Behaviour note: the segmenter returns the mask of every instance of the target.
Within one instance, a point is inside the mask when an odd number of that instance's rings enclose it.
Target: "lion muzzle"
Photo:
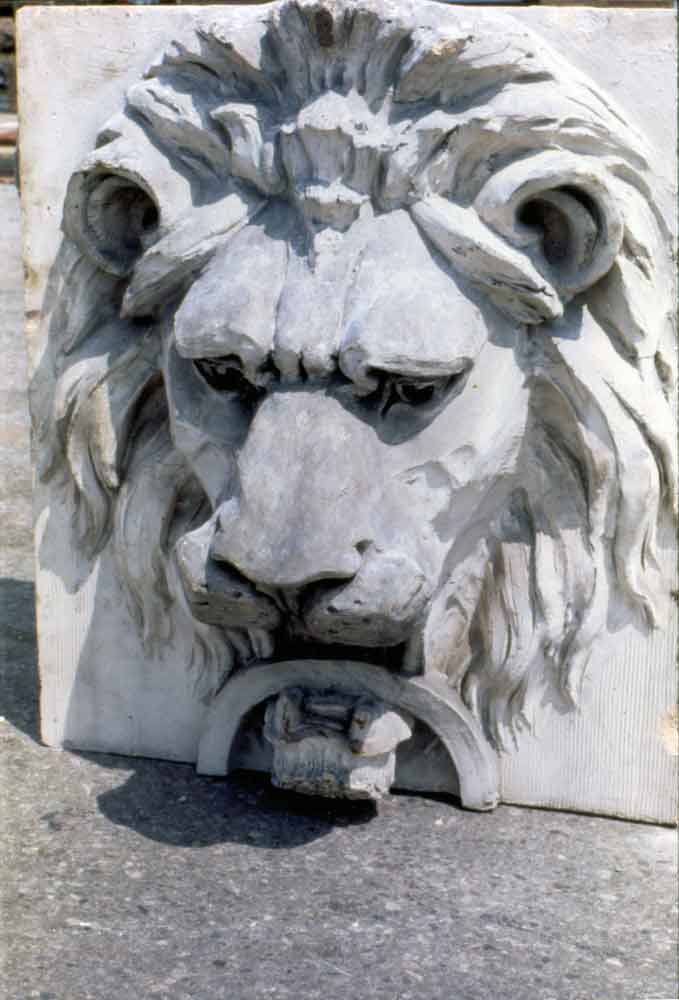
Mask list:
[[[260,406],[237,461],[237,479],[233,494],[221,503],[208,523],[179,541],[177,556],[191,608],[200,620],[230,628],[262,628],[272,631],[284,626],[290,635],[311,641],[375,648],[405,643],[425,615],[432,588],[414,556],[379,537],[384,518],[384,501],[380,491],[379,450],[369,429],[331,395],[297,390],[275,393]]]

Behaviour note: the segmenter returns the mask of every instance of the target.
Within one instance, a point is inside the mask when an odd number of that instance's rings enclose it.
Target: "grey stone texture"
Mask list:
[[[39,744],[32,549],[27,528],[30,506],[24,349],[20,331],[19,212],[15,189],[0,186],[0,254],[13,281],[2,278],[0,337],[3,390],[12,392],[16,445],[2,454],[2,482],[9,484],[2,529],[13,542],[0,550],[0,866],[1,872],[0,995],[5,1000],[365,1000],[641,1000],[677,997],[677,831],[606,819],[501,806],[493,815],[463,812],[446,800],[396,795],[375,806],[295,797],[272,790],[266,778],[240,776],[216,781],[197,776],[191,766],[97,754],[58,752]]]

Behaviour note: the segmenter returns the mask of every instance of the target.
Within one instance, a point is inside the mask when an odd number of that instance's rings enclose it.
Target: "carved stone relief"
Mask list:
[[[656,535],[676,509],[672,235],[655,197],[652,157],[643,138],[599,90],[510,16],[421,3],[289,3],[228,10],[183,30],[136,84],[68,185],[63,206],[64,237],[48,292],[49,346],[34,381],[32,402],[39,470],[69,512],[77,567],[65,585],[77,592],[105,552],[150,658],[183,641],[186,670],[205,709],[198,736],[198,770],[220,775],[236,760],[263,760],[280,786],[333,796],[378,797],[396,786],[457,790],[468,808],[492,808],[500,797],[497,758],[530,722],[535,704],[573,709],[593,650],[626,623],[645,631],[662,625],[669,584],[657,564]],[[450,779],[433,779],[426,755],[433,740]],[[420,778],[398,780],[399,761]]]

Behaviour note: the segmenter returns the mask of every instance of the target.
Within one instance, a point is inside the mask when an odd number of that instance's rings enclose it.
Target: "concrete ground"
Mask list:
[[[677,997],[677,831],[592,817],[504,807],[491,814],[466,813],[448,801],[397,795],[378,808],[299,799],[274,792],[264,779],[248,776],[216,781],[197,776],[189,766],[111,756],[58,752],[40,746],[37,724],[37,684],[29,521],[30,486],[18,253],[18,207],[15,189],[0,185],[0,462],[1,582],[0,698],[2,918],[0,922],[0,997],[7,1000],[185,1000],[370,1000],[657,1000]]]

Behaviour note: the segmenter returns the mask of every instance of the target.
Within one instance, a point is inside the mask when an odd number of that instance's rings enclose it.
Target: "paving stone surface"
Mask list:
[[[21,310],[17,199],[13,188],[0,186],[0,302],[2,442],[0,488],[2,539],[0,595],[0,783],[2,914],[0,921],[0,997],[10,1000],[185,1000],[416,1000],[646,1000],[677,997],[676,830],[592,817],[504,807],[491,814],[465,813],[451,801],[397,795],[380,806],[340,805],[276,793],[262,777],[243,775],[216,781],[196,776],[191,766],[50,750],[39,744],[32,574],[25,360],[20,330]]]

